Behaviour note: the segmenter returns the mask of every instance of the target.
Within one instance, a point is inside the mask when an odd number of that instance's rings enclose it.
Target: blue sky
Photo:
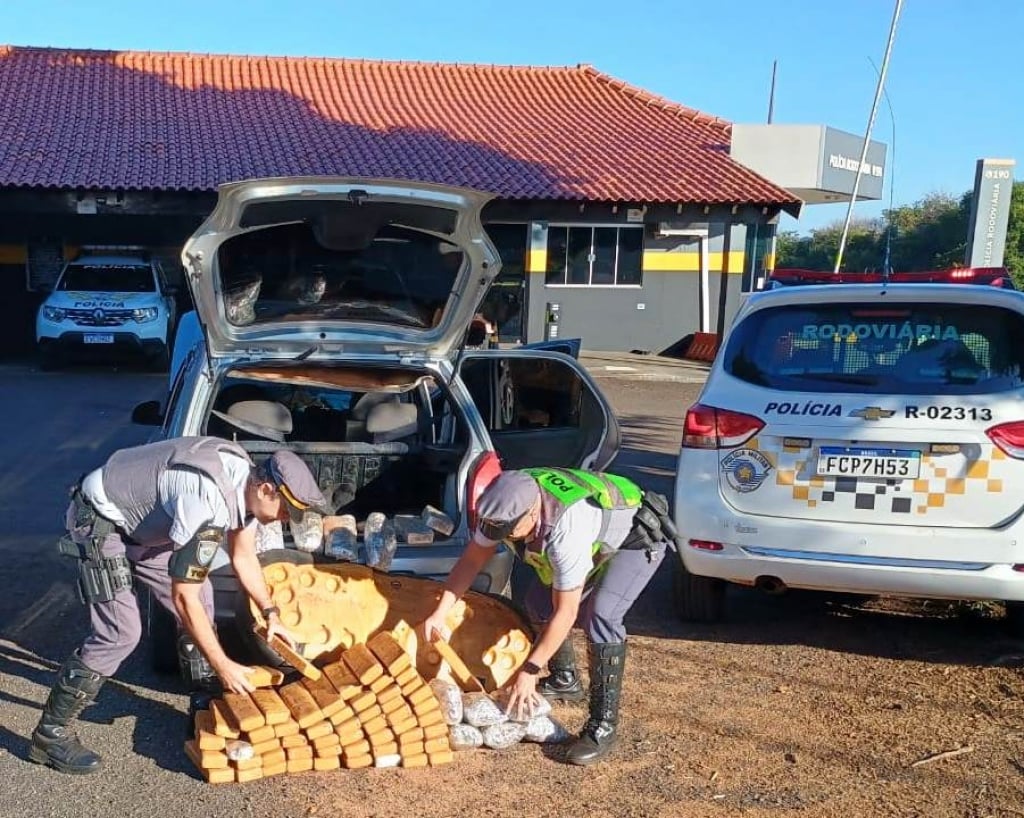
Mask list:
[[[4,0],[0,5],[0,39],[12,45],[320,56],[510,64],[570,65],[584,63],[676,101],[737,122],[765,122],[773,60],[779,60],[774,119],[779,123],[821,123],[862,135],[878,77],[870,61],[880,66],[895,0],[733,0],[717,3],[700,0],[635,0],[631,3],[584,0],[497,2],[490,0],[351,2],[343,0],[246,0],[184,0],[147,4],[122,0]],[[973,186],[975,160],[987,156],[1017,159],[1017,178],[1024,176],[1024,70],[1011,45],[1024,31],[1023,0],[905,0],[886,86],[895,118],[895,204],[910,203],[936,190],[958,195]],[[786,219],[783,228],[804,230],[845,217],[845,204],[807,207],[799,223]],[[883,100],[872,138],[893,143],[893,122]],[[888,178],[884,202],[857,204],[855,216],[879,216],[889,197]]]

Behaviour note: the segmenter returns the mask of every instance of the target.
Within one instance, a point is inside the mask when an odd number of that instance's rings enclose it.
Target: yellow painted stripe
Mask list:
[[[775,265],[776,261],[774,253],[769,253],[765,255],[764,266],[766,271],[772,271],[775,269]]]
[[[547,252],[546,248],[530,248],[527,254],[527,272],[545,272],[547,261]]]
[[[27,249],[25,245],[11,244],[0,244],[0,264],[11,265],[27,263]]]
[[[668,251],[644,250],[643,255],[642,268],[644,272],[700,272],[700,253],[695,251]],[[742,250],[729,252],[729,265],[728,270],[730,274],[742,274],[746,255]],[[708,264],[710,272],[721,272],[723,268],[724,253],[720,251],[713,251],[708,254]]]

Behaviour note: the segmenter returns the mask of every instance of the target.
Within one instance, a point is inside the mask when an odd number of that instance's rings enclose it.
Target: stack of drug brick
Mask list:
[[[447,727],[437,699],[406,653],[390,633],[380,632],[364,643],[345,650],[338,661],[317,669],[310,665],[301,680],[282,685],[282,674],[262,668],[252,679],[262,685],[251,694],[226,694],[197,715],[195,738],[185,743],[186,752],[209,783],[242,782],[284,773],[378,766],[424,767],[450,763],[453,758]]]

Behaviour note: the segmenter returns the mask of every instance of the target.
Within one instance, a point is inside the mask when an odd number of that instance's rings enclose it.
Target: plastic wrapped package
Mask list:
[[[526,733],[526,724],[508,721],[503,723],[490,725],[482,729],[483,742],[484,746],[497,750],[505,749],[519,743],[524,737]]]
[[[331,558],[342,561],[358,562],[359,550],[356,518],[352,515],[343,515],[338,518],[339,525],[331,531],[330,538],[325,547],[325,553]]]
[[[251,760],[254,756],[254,750],[252,744],[243,740],[232,740],[227,742],[226,747],[226,755],[231,760],[238,761]]]
[[[446,537],[451,536],[454,531],[454,521],[448,515],[431,505],[427,505],[421,514],[421,518],[428,527]]]
[[[272,550],[285,548],[284,541],[282,521],[277,520],[268,524],[263,524],[257,523],[255,533],[257,554]]]
[[[397,539],[393,525],[382,512],[371,512],[367,517],[364,528],[365,564],[383,571],[388,571],[395,552],[397,548]]]
[[[457,751],[475,749],[483,746],[483,734],[478,728],[466,723],[451,725],[449,741],[452,749]]]
[[[447,679],[436,678],[428,682],[440,705],[441,711],[448,725],[456,725],[463,721],[463,708],[462,691],[455,683]]]
[[[482,728],[506,722],[508,718],[506,714],[488,694],[483,692],[467,692],[462,695],[464,721],[475,727]]]
[[[412,545],[427,545],[434,542],[434,530],[427,525],[420,516],[410,515],[396,515],[393,519],[395,530],[399,541]]]
[[[566,741],[572,736],[562,724],[548,715],[533,717],[525,726],[525,734],[523,740],[538,743],[561,743]]]
[[[377,757],[374,764],[375,767],[380,768],[399,767],[402,761],[402,756],[399,754],[388,754]]]
[[[323,520],[321,515],[312,511],[306,511],[299,520],[289,519],[289,527],[295,547],[298,550],[310,553],[320,550],[323,543]]]
[[[525,706],[523,708],[524,715],[520,717],[517,712],[508,712],[508,704],[510,696],[510,690],[502,688],[491,694],[495,702],[503,711],[507,712],[509,720],[525,723],[536,717],[545,716],[551,713],[552,709],[551,703],[545,698],[538,696],[539,701],[535,702],[532,712],[527,714]]]

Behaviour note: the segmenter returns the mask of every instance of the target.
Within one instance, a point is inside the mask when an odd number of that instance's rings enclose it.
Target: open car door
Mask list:
[[[460,364],[460,375],[478,408],[505,469],[551,466],[605,470],[617,454],[621,440],[620,429],[613,410],[598,386],[578,362],[566,354],[537,348],[520,350],[477,350],[465,352]]]

